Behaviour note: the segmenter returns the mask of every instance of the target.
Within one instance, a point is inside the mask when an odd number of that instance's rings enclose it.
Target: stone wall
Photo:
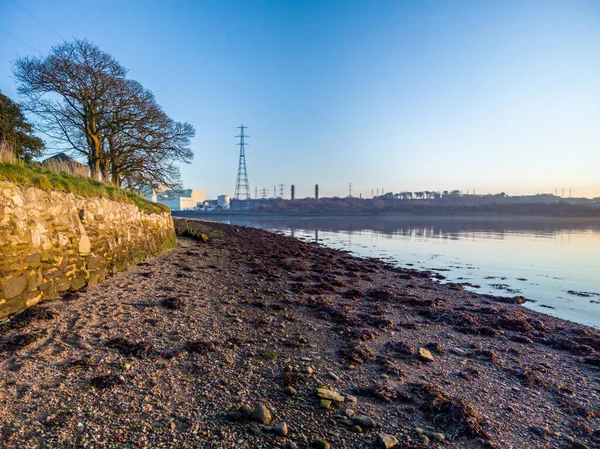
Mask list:
[[[57,299],[62,293],[97,283],[108,275],[124,269],[167,248],[174,247],[176,243],[172,219],[169,213],[155,214],[146,214],[133,205],[100,198],[89,198],[56,191],[47,191],[0,181],[0,319],[45,300]]]

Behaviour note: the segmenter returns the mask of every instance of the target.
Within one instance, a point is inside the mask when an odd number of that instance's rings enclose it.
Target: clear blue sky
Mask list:
[[[150,88],[168,113],[176,120],[192,122],[198,132],[193,141],[195,161],[181,169],[185,186],[205,190],[210,197],[234,191],[238,157],[235,141],[236,127],[243,121],[251,137],[246,158],[251,189],[295,183],[299,197],[310,195],[318,182],[323,196],[345,196],[352,181],[354,194],[370,195],[372,188],[400,191],[471,189],[483,192],[534,193],[573,188],[573,195],[600,196],[600,0],[400,1],[150,1],[0,0],[0,89],[10,97],[17,97],[11,62],[19,56],[48,53],[50,47],[65,39],[87,37],[130,69],[129,76]]]

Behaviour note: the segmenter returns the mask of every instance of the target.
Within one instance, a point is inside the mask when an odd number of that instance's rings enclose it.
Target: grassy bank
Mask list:
[[[7,181],[18,185],[29,186],[45,190],[54,190],[67,192],[86,197],[99,197],[125,203],[134,204],[142,211],[149,214],[156,213],[169,212],[169,208],[164,205],[151,202],[132,192],[112,186],[107,185],[89,178],[70,176],[66,174],[51,171],[38,166],[19,162],[15,163],[0,163],[0,181]]]

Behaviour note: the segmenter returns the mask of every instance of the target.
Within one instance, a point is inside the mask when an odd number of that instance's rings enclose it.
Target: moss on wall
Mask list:
[[[133,204],[100,197],[87,197],[61,191],[48,191],[33,187],[16,185],[10,182],[0,181],[0,318],[25,309],[41,301],[56,299],[64,292],[79,289],[99,282],[107,276],[176,245],[176,239],[170,212],[147,213]]]

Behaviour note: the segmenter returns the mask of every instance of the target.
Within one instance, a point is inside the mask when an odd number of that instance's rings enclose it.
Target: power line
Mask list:
[[[53,28],[46,24],[42,21],[36,16],[14,0],[9,0],[10,3],[14,6],[20,9],[26,14],[35,20],[40,24],[49,30],[62,40],[66,40],[65,38],[53,29]]]
[[[57,8],[62,9],[61,16],[68,16],[69,23],[76,26],[81,32],[83,37],[88,34],[88,30],[86,30],[78,23],[87,19],[82,15],[82,19],[78,19],[73,15],[71,14],[71,10],[76,9],[72,6],[71,9],[67,8],[63,5],[57,3],[55,4],[49,0],[44,0],[53,8]]]
[[[33,46],[29,44],[28,43],[17,36],[13,34],[7,30],[0,26],[0,31],[2,31],[12,37],[26,46],[32,49],[38,53],[41,54],[43,53],[40,50]]]

